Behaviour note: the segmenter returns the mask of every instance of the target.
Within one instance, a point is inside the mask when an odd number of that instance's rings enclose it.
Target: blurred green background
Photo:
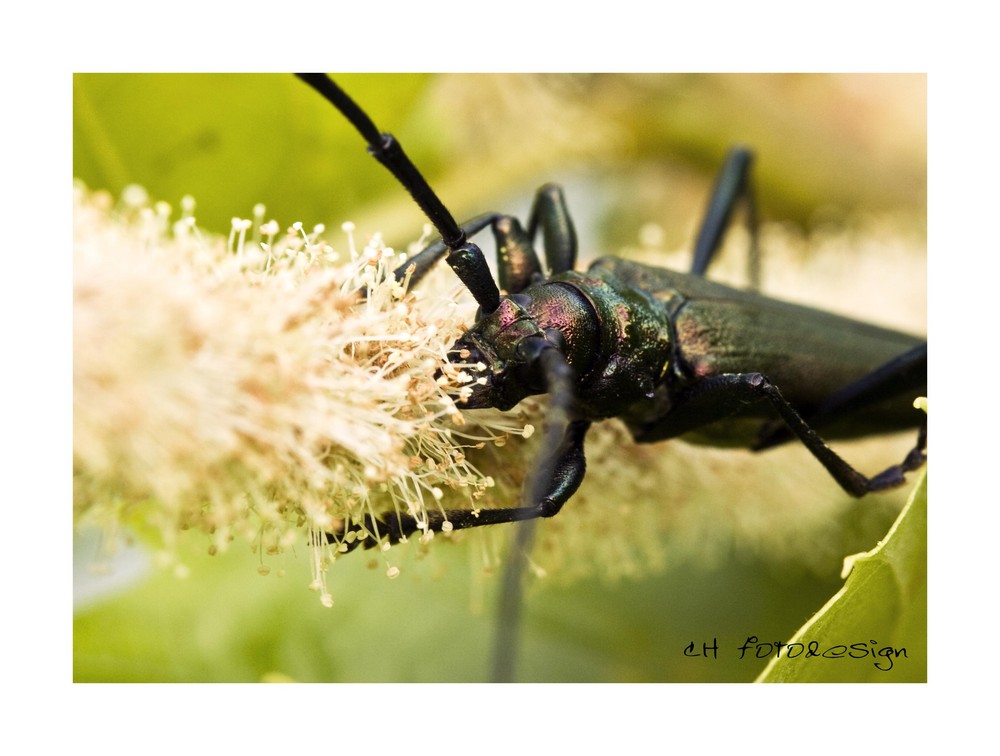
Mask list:
[[[549,179],[565,183],[585,258],[636,243],[641,226],[653,221],[664,230],[664,248],[680,247],[691,240],[714,176],[730,144],[750,144],[758,153],[756,184],[761,216],[808,226],[863,214],[888,216],[909,234],[923,235],[926,215],[926,80],[924,76],[352,75],[337,78],[383,129],[394,132],[459,220],[490,209],[525,215],[535,188]],[[309,555],[304,550],[282,559],[285,576],[257,576],[257,558],[237,543],[226,555],[208,557],[197,533],[184,542],[187,580],[148,566],[141,550],[115,571],[127,585],[91,594],[96,545],[85,539],[78,542],[73,674],[77,681],[482,681],[488,679],[498,579],[480,575],[473,546],[441,544],[425,559],[409,559],[400,579],[389,581],[360,554],[338,562],[328,576],[336,604],[327,610],[308,589]],[[404,191],[366,154],[360,137],[317,95],[289,75],[83,75],[74,79],[74,175],[92,187],[116,192],[133,182],[176,207],[186,193],[196,197],[199,225],[225,234],[234,215],[247,217],[258,201],[282,224],[355,221],[361,229],[381,229],[391,244],[404,244],[417,236],[424,221]],[[527,595],[517,678],[526,681],[749,681],[767,661],[740,661],[731,653],[712,661],[684,656],[683,647],[717,639],[721,648],[737,647],[749,635],[784,641],[841,586],[839,558],[805,566],[742,544],[736,539],[707,559],[681,559],[649,578],[631,580],[536,581]],[[843,504],[837,521],[820,525],[841,555],[871,548],[890,525],[902,494]],[[742,489],[769,483],[725,477],[724,469],[704,496],[739,496]],[[840,496],[832,482],[821,477],[803,496]],[[802,450],[780,457],[792,466],[814,464]],[[889,462],[912,440],[894,441]],[[778,464],[770,453],[759,458],[766,469]],[[857,680],[870,679],[869,670],[859,665]]]
[[[688,240],[728,146],[748,143],[759,153],[754,177],[764,218],[807,221],[820,210],[904,213],[919,219],[926,211],[926,79],[919,75],[438,75],[342,75],[337,79],[385,131],[392,131],[460,220],[491,209],[513,212],[508,204],[528,205],[534,188],[549,180],[595,183],[601,192],[595,221],[601,238],[582,237],[583,252],[598,253],[635,240],[638,227],[653,220],[668,230],[667,247]],[[406,194],[366,153],[360,136],[321,98],[289,75],[91,74],[74,77],[74,174],[92,187],[118,192],[128,183],[142,183],[153,197],[175,204],[187,193],[198,200],[197,216],[202,226],[225,233],[234,214],[248,217],[254,204],[262,201],[283,224],[354,221],[409,240],[425,222]]]

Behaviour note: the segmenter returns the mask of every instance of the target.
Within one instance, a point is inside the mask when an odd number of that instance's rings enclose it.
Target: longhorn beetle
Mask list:
[[[920,338],[709,281],[703,277],[738,206],[745,205],[750,221],[752,248],[756,249],[756,213],[750,176],[753,154],[737,147],[727,155],[695,244],[694,263],[685,274],[610,257],[597,259],[586,272],[576,272],[577,238],[561,189],[549,184],[537,191],[526,227],[509,215],[488,212],[460,226],[391,134],[380,132],[368,115],[324,74],[297,74],[340,111],[368,143],[368,152],[393,174],[424,212],[442,237],[395,271],[399,280],[409,271],[414,285],[443,257],[479,303],[475,324],[454,344],[449,357],[454,363],[484,365],[463,408],[511,408],[530,395],[549,393],[550,407],[541,452],[521,506],[501,509],[431,511],[424,523],[407,514],[366,515],[364,529],[392,543],[419,530],[459,529],[554,516],[579,487],[585,474],[584,440],[593,421],[621,417],[638,443],[656,442],[704,430],[729,445],[740,442],[760,451],[797,437],[847,493],[856,497],[898,486],[925,461],[926,418],[911,406],[913,398],[926,393],[927,343]],[[822,438],[848,438],[919,427],[916,444],[902,462],[867,478],[832,450]],[[499,257],[499,290],[480,248],[468,239],[488,226],[495,235]],[[545,273],[533,246],[539,230],[544,238]],[[376,539],[357,539],[346,546],[375,545]],[[746,434],[747,419],[752,420],[756,433]]]

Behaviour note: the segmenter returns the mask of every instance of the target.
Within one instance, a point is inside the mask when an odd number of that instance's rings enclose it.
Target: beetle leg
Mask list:
[[[378,519],[366,514],[360,536],[347,542],[345,537],[350,529],[346,528],[339,533],[327,536],[328,542],[341,542],[347,547],[342,550],[350,551],[359,546],[371,548],[382,542],[394,544],[413,534],[428,531],[438,532],[465,529],[487,525],[510,523],[555,515],[578,488],[583,479],[585,471],[584,440],[590,421],[573,421],[567,426],[562,444],[548,480],[536,480],[531,489],[545,491],[532,506],[497,509],[429,511],[425,520],[420,520],[408,514],[387,514]],[[366,538],[369,533],[375,538]]]
[[[542,227],[547,263],[552,273],[574,269],[576,257],[576,236],[561,189],[549,183],[538,191],[532,207],[528,232],[524,230],[516,218],[495,213],[483,214],[464,224],[461,229],[469,238],[491,224],[497,246],[499,279],[500,287],[509,294],[517,293],[542,276],[541,264],[533,247],[533,240],[538,224]],[[402,281],[409,269],[414,268],[410,278],[411,285],[417,284],[436,263],[448,254],[448,245],[443,239],[439,239],[395,270],[394,274],[397,280]],[[448,261],[456,267],[450,255]],[[482,276],[481,270],[475,275]]]
[[[500,288],[511,294],[518,293],[543,274],[533,244],[533,239],[540,225],[542,231],[547,265],[551,275],[574,269],[577,253],[577,238],[561,188],[553,184],[548,184],[538,189],[532,206],[527,233],[515,218],[494,213],[483,214],[463,225],[460,230],[469,237],[491,224],[497,245]],[[400,282],[412,266],[411,285],[418,283],[431,268],[448,253],[448,244],[442,239],[435,242],[395,270],[394,274]]]
[[[537,520],[528,518],[516,526],[508,557],[504,564],[499,600],[491,680],[495,682],[513,682],[519,632],[519,622],[522,603],[522,580],[529,557]],[[578,488],[584,476],[586,464],[583,447],[586,432],[590,425],[590,421],[575,421],[565,427],[560,449],[552,469],[545,461],[534,471],[528,501],[542,501],[536,510],[539,516],[550,516],[556,513]]]
[[[778,388],[760,373],[725,374],[704,379],[683,394],[671,409],[668,423],[658,423],[655,437],[641,438],[641,428],[636,440],[659,440],[679,436],[687,432],[740,413],[761,402],[769,402],[794,435],[801,441],[845,491],[856,498],[868,493],[897,487],[905,483],[905,473],[919,468],[924,463],[924,455],[919,448],[910,452],[901,464],[893,466],[870,478],[860,473],[829,447],[817,433],[783,397]],[[926,435],[923,431],[918,445],[926,440]]]
[[[577,253],[577,237],[561,187],[555,184],[546,184],[537,191],[531,209],[527,231],[529,238],[533,239],[540,225],[543,236],[546,262],[550,276],[569,271],[575,268]]]
[[[737,147],[730,150],[716,180],[695,245],[694,257],[690,273],[703,276],[720,248],[723,236],[730,223],[736,206],[741,202],[745,203],[747,225],[750,236],[749,265],[750,288],[756,291],[759,287],[760,275],[760,264],[758,246],[758,223],[756,205],[750,175],[754,155],[749,149]]]
[[[498,262],[498,276],[500,287],[509,294],[519,293],[532,283],[542,278],[541,265],[532,244],[531,238],[525,231],[517,219],[511,216],[498,216],[492,224],[492,228],[496,243]]]
[[[573,270],[577,255],[577,238],[562,190],[556,184],[546,184],[538,190],[531,208],[527,232],[515,218],[494,213],[480,215],[462,226],[461,230],[469,237],[491,224],[497,244],[500,287],[511,294],[520,292],[542,274],[541,266],[533,246],[533,240],[540,226],[542,232],[549,275]],[[431,267],[448,253],[448,244],[442,239],[437,241],[397,268],[394,274],[401,281],[410,267],[415,265],[410,284],[418,283]]]
[[[863,421],[866,409],[881,402],[906,397],[917,397],[926,393],[927,373],[927,346],[926,342],[885,363],[880,367],[836,392],[811,411],[802,415],[813,429],[822,430],[844,416],[853,418],[855,422]],[[764,427],[753,447],[755,451],[770,448],[790,440],[791,434],[787,426],[781,423],[772,423]],[[925,443],[916,447],[921,450],[925,447]]]
[[[508,523],[555,515],[578,488],[585,475],[584,439],[591,422],[573,418],[573,372],[562,354],[542,338],[522,340],[521,348],[524,358],[537,366],[551,398],[547,426],[539,455],[540,461],[530,478],[526,498],[528,506],[500,509],[428,511],[426,520],[420,520],[408,514],[388,514],[379,519],[365,515],[363,535],[372,534],[376,537],[364,545],[369,548],[384,539],[393,544],[416,532],[466,529],[486,525]],[[339,534],[327,536],[328,541],[342,543],[348,552],[361,544],[361,539],[346,541],[346,529]]]

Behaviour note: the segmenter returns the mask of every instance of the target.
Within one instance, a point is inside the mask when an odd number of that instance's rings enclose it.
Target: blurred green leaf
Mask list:
[[[817,649],[828,654],[842,653],[841,658],[828,658],[823,655],[810,656],[799,649],[795,655],[774,658],[760,678],[760,682],[840,682],[845,681],[926,682],[927,655],[927,491],[925,472],[893,527],[878,547],[849,561],[851,571],[844,586],[788,643],[815,644]],[[866,656],[854,659],[851,654],[861,655],[863,647]]]

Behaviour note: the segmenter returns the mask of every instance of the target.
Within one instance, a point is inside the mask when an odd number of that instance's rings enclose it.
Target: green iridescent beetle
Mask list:
[[[365,517],[364,528],[375,537],[346,542],[347,549],[397,541],[418,531],[467,528],[554,516],[579,487],[585,475],[584,439],[592,421],[621,417],[638,442],[657,442],[694,432],[721,445],[765,449],[797,437],[847,493],[857,497],[904,484],[905,474],[922,466],[926,458],[926,414],[913,408],[913,398],[926,394],[927,343],[921,338],[713,282],[703,278],[737,206],[745,205],[756,250],[756,215],[750,179],[753,154],[743,147],[731,150],[719,175],[697,240],[691,272],[681,273],[609,257],[596,260],[585,273],[574,271],[578,242],[561,189],[550,183],[537,192],[526,228],[512,216],[489,212],[460,227],[391,134],[381,133],[364,111],[324,74],[298,74],[348,119],[368,143],[368,150],[407,189],[442,237],[395,272],[415,284],[443,257],[480,305],[475,324],[454,344],[451,360],[464,366],[482,364],[461,407],[510,409],[527,396],[548,392],[551,400],[545,439],[522,506],[500,509],[430,511],[424,521],[399,513]],[[840,457],[822,439],[854,438],[917,427],[917,442],[902,462],[868,478]],[[467,239],[490,226],[499,250],[499,288],[479,247]],[[543,235],[546,274],[532,245],[539,231]]]

